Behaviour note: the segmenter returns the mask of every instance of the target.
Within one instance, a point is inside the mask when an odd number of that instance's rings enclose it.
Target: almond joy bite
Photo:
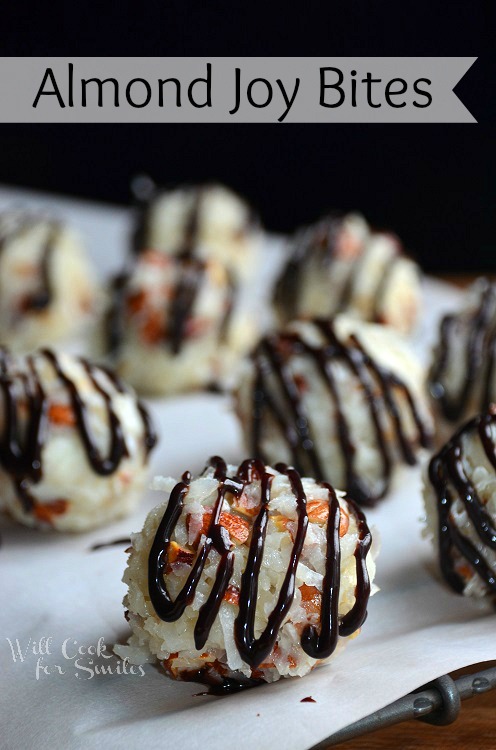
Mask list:
[[[347,640],[357,635],[366,617],[367,605],[375,572],[374,554],[370,553],[371,535],[364,516],[351,499],[327,484],[301,477],[295,469],[281,464],[273,469],[257,460],[245,460],[239,467],[229,466],[217,456],[209,462],[202,475],[195,479],[186,471],[180,482],[163,478],[154,479],[154,489],[166,494],[165,500],[149,513],[141,532],[132,536],[131,552],[123,581],[129,586],[124,602],[132,634],[127,645],[115,646],[115,652],[135,663],[159,661],[170,678],[205,682],[224,692],[263,681],[270,682],[286,677],[304,675],[321,662],[330,659]]]
[[[215,184],[200,186],[185,185],[174,190],[161,190],[147,182],[148,194],[141,204],[134,239],[134,249],[136,253],[152,249],[171,255],[180,254],[186,242],[193,242],[198,257],[217,260],[237,277],[245,276],[253,266],[254,256],[260,244],[261,232],[259,223],[251,208],[236,194],[224,186]]]
[[[475,597],[493,597],[496,601],[496,405],[493,404],[462,427],[430,461],[424,484],[424,498],[427,517],[427,534],[433,537],[443,577],[450,587],[458,593]]]
[[[429,380],[430,390],[444,429],[459,424],[488,406],[491,402],[496,400],[496,285],[485,278],[479,278],[468,291],[464,305],[459,311],[445,316],[441,321],[438,340],[434,351]]]
[[[185,246],[180,256],[167,255],[154,250],[141,253],[129,271],[119,276],[114,282],[111,308],[107,320],[107,348],[120,375],[140,392],[155,395],[167,395],[219,384],[233,372],[242,354],[253,342],[256,330],[246,315],[233,313],[235,289],[230,276],[224,267],[216,260],[198,258],[192,246]]]
[[[409,333],[415,326],[421,306],[420,268],[405,254],[397,237],[390,233],[372,231],[363,217],[358,214],[332,215],[297,233],[289,246],[289,258],[277,285],[274,302],[281,322],[286,323],[296,318],[327,317],[346,312],[366,321],[391,325],[402,333]]]
[[[246,365],[236,395],[236,409],[248,451],[268,462],[283,460],[296,466],[300,472],[341,487],[362,505],[372,505],[388,493],[400,464],[414,465],[421,450],[429,445],[432,431],[432,423],[423,386],[424,370],[395,331],[388,327],[364,323],[342,314],[333,320],[296,321],[280,332],[264,337]]]
[[[0,348],[0,479],[3,510],[22,523],[33,527],[63,531],[82,531],[99,526],[127,514],[138,502],[145,486],[149,453],[156,441],[148,414],[133,392],[108,371],[84,360],[45,349],[25,357],[13,357]]]
[[[96,315],[101,304],[100,293],[80,240],[77,234],[60,222],[20,211],[6,211],[0,215],[0,341],[16,351],[25,352],[42,345],[58,342],[82,331]]]

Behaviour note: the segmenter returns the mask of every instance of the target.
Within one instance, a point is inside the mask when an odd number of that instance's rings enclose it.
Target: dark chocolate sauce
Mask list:
[[[48,234],[41,252],[40,269],[40,279],[39,288],[23,301],[23,311],[42,311],[51,304],[53,297],[53,292],[51,276],[51,263],[53,252],[61,232],[61,226],[56,222],[50,221],[48,228]],[[44,223],[32,216],[22,214],[13,218],[12,225],[0,237],[0,253],[10,244],[17,239],[24,233],[34,228],[38,222]]]
[[[385,432],[383,410],[390,416],[397,444],[404,461],[412,466],[416,461],[414,449],[417,444],[426,447],[430,444],[430,436],[420,417],[409,389],[396,375],[380,366],[364,349],[356,336],[351,335],[345,343],[338,339],[331,321],[315,319],[314,324],[323,336],[325,342],[320,346],[311,345],[295,332],[280,333],[263,339],[253,356],[256,372],[253,394],[252,452],[267,462],[262,446],[264,422],[268,416],[277,424],[291,454],[291,460],[301,473],[315,476],[318,480],[333,479],[323,465],[312,435],[311,418],[291,366],[294,357],[307,356],[314,364],[326,387],[334,407],[337,434],[345,467],[345,488],[356,501],[365,505],[372,505],[388,491],[394,462],[389,441]],[[337,362],[344,364],[363,390],[374,428],[376,443],[382,461],[382,478],[380,487],[375,491],[364,483],[355,469],[356,451],[332,366]],[[417,429],[416,441],[410,441],[404,429],[398,405],[398,395],[402,396],[408,407]]]
[[[153,249],[150,244],[151,218],[154,204],[166,191],[150,184],[145,191],[133,191],[135,203],[138,209],[138,217],[133,235],[132,250],[136,256],[149,249]],[[172,254],[180,255],[184,248],[197,240],[199,230],[200,208],[203,195],[208,187],[189,187],[185,189],[192,200],[185,222],[181,244]]]
[[[174,188],[158,187],[151,179],[144,175],[140,175],[137,179],[133,180],[132,189],[134,204],[137,210],[137,219],[132,239],[132,251],[136,256],[150,248],[150,226],[153,206],[155,201],[165,194],[174,192]],[[215,188],[214,184],[205,184],[197,186],[186,185],[177,189],[193,197],[193,205],[200,196]],[[248,207],[246,222],[241,230],[242,233],[260,229],[260,219],[253,208]],[[190,217],[195,209],[194,205]]]
[[[481,382],[479,410],[484,410],[495,396],[492,385],[496,358],[496,287],[485,279],[480,281],[482,286],[478,306],[465,322],[464,315],[446,315],[441,322],[439,343],[436,359],[431,370],[429,381],[432,395],[437,400],[446,419],[453,422],[462,418]],[[463,368],[464,377],[458,392],[450,394],[444,384],[444,379],[453,364],[450,360],[450,348],[453,341],[463,335],[467,325],[464,359],[459,366]]]
[[[178,283],[174,291],[169,312],[170,328],[168,336],[172,353],[176,355],[180,352],[185,335],[187,321],[191,316],[192,311],[205,271],[205,263],[194,256],[198,237],[203,192],[199,189],[194,192],[192,205],[187,216],[182,243],[177,253],[178,260],[181,265]]]
[[[158,190],[156,185],[152,179],[146,175],[139,175],[131,182],[131,188],[134,206],[137,212],[137,219],[132,236],[131,250],[136,255],[142,252],[147,246],[149,230],[149,209],[151,204],[158,194]]]
[[[28,358],[28,373],[24,373],[16,380],[10,377],[9,372],[10,356],[3,346],[0,350],[0,387],[3,399],[4,421],[3,434],[0,435],[0,465],[13,478],[13,482],[21,503],[26,511],[32,510],[34,501],[28,490],[28,482],[37,483],[41,480],[42,470],[41,451],[46,438],[48,425],[47,412],[47,404],[44,391],[35,370],[32,358]],[[23,438],[21,438],[22,431],[19,418],[17,389],[20,387],[23,391],[28,419]]]
[[[169,327],[167,335],[167,341],[173,354],[178,354],[181,350],[184,341],[186,337],[187,322],[191,317],[193,309],[203,278],[206,266],[203,261],[193,256],[192,252],[182,254],[177,258],[180,265],[179,279],[174,291],[169,311]]]
[[[205,262],[196,256],[203,190],[197,188],[193,194],[193,200],[183,231],[182,244],[174,253],[178,274],[178,279],[170,300],[167,304],[166,317],[167,323],[163,332],[163,342],[169,346],[173,354],[179,354],[187,334],[187,324],[190,318],[203,281],[206,268]],[[128,268],[114,279],[112,284],[113,302],[106,321],[107,339],[107,347],[110,352],[117,352],[123,339],[125,322],[125,305],[128,288],[132,275],[132,268]],[[142,207],[140,222],[134,236],[134,249],[136,255],[148,250],[148,220],[149,206],[145,203]],[[228,309],[225,316],[228,317],[230,310]]]
[[[41,283],[38,291],[30,296],[28,302],[27,307],[32,310],[43,310],[51,304],[53,297],[53,291],[51,277],[51,267],[53,252],[61,232],[60,226],[53,222],[50,226],[49,233],[43,248],[40,265],[40,279]]]
[[[36,503],[28,488],[29,483],[37,484],[43,477],[42,450],[47,438],[49,423],[48,415],[49,399],[45,393],[33,356],[27,356],[27,372],[17,372],[5,348],[0,348],[0,388],[3,398],[4,425],[0,440],[0,465],[12,478],[19,497],[26,512],[32,511]],[[43,348],[36,357],[45,359],[53,368],[69,397],[76,428],[83,444],[90,465],[95,473],[104,476],[114,473],[128,452],[120,420],[112,407],[112,393],[97,380],[98,368],[82,359],[80,361],[92,386],[102,397],[105,404],[110,435],[110,447],[107,455],[101,455],[89,425],[87,408],[77,385],[64,370],[55,352]],[[144,406],[138,402],[138,407],[142,416],[145,448],[148,454],[155,444],[156,438],[149,417]],[[112,372],[104,371],[115,389],[123,393],[124,386]],[[19,415],[25,408],[26,418],[21,420]]]
[[[298,231],[294,239],[289,246],[289,259],[277,283],[275,291],[275,304],[283,315],[285,320],[292,320],[297,316],[300,287],[305,264],[313,258],[325,268],[329,265],[334,253],[334,248],[343,217],[331,216],[314,225]]]
[[[399,259],[401,256],[398,254],[388,261],[386,268],[382,272],[380,280],[374,292],[372,305],[371,322],[380,323],[384,323],[383,306],[385,296],[393,278],[395,269]]]
[[[340,234],[343,230],[345,217],[338,214],[332,214],[314,225],[298,232],[290,247],[290,258],[276,286],[275,302],[286,322],[298,317],[298,307],[301,288],[305,275],[305,268],[309,263],[317,264],[324,276],[332,276],[332,265],[337,259],[337,247]],[[349,263],[349,267],[336,299],[331,308],[326,314],[335,315],[348,309],[353,303],[356,282],[368,254],[367,245],[363,245],[361,253]],[[395,265],[403,255],[399,251],[389,262],[372,295],[372,308],[371,321],[382,322],[382,303],[391,279]]]
[[[166,569],[170,542],[183,508],[184,499],[189,490],[191,476],[188,472],[172,490],[166,510],[157,530],[149,555],[148,586],[151,603],[158,617],[168,623],[179,620],[187,606],[193,602],[197,586],[210,551],[215,548],[220,556],[214,583],[207,601],[202,605],[194,631],[195,645],[199,651],[204,647],[232,575],[234,558],[228,533],[219,523],[221,509],[226,493],[239,497],[247,486],[254,482],[260,482],[260,508],[253,524],[247,562],[241,578],[238,613],[234,625],[235,643],[242,658],[252,669],[256,678],[256,668],[272,653],[279,631],[293,602],[297,566],[300,559],[308,527],[307,502],[300,476],[294,468],[279,463],[275,469],[288,477],[297,505],[297,523],[289,562],[274,609],[268,616],[265,628],[259,636],[255,636],[254,625],[258,594],[258,582],[264,550],[272,482],[274,477],[259,459],[246,460],[238,468],[235,477],[228,477],[226,463],[216,456],[209,462],[219,483],[217,498],[205,539],[199,549],[187,579],[174,601],[170,597],[164,577]],[[355,552],[357,581],[354,607],[339,621],[338,610],[340,583],[340,552],[339,531],[340,507],[334,490],[327,484],[322,484],[329,493],[329,516],[327,530],[327,555],[319,627],[307,626],[301,637],[302,648],[311,658],[324,659],[333,653],[339,635],[349,635],[360,628],[365,619],[370,590],[366,559],[371,543],[371,536],[362,513],[348,497],[348,508],[355,517],[358,530],[358,541]],[[200,681],[206,677],[201,668],[185,678]],[[216,684],[223,681],[216,670],[213,678]]]
[[[199,693],[195,693],[193,697],[214,696],[222,696],[240,692],[257,686],[265,682],[261,679],[248,678],[241,674],[235,679],[230,677],[224,676],[211,667],[205,667],[194,670],[182,670],[179,679],[182,681],[199,683],[208,685],[208,690]]]
[[[111,354],[116,354],[121,346],[125,331],[125,304],[128,286],[132,272],[128,269],[123,271],[111,280],[110,287],[111,304],[107,312],[105,319],[105,334],[107,350]]]
[[[127,546],[131,545],[131,539],[128,537],[124,538],[120,538],[112,540],[108,542],[96,543],[90,547],[90,551],[96,551],[116,546],[122,546],[126,545]]]
[[[84,361],[83,366],[93,386],[104,399],[111,439],[108,454],[102,456],[93,437],[88,421],[88,415],[85,403],[75,382],[65,373],[57,356],[53,351],[45,349],[40,352],[52,365],[56,373],[68,392],[80,436],[86,451],[87,458],[94,472],[103,476],[113,474],[122,460],[129,455],[123,433],[121,423],[112,406],[112,396],[100,385],[95,377],[95,367]]]
[[[490,549],[496,551],[496,528],[464,467],[463,458],[463,437],[476,433],[481,441],[486,457],[496,472],[496,446],[491,433],[491,427],[496,426],[496,406],[487,411],[471,420],[460,429],[438,454],[433,457],[429,466],[429,478],[437,496],[439,555],[441,571],[448,584],[458,593],[463,593],[467,580],[456,570],[457,556],[464,558],[490,591],[496,594],[496,576],[489,563],[469,539],[459,532],[452,511],[453,502],[460,500],[464,507],[475,531],[483,544]]]

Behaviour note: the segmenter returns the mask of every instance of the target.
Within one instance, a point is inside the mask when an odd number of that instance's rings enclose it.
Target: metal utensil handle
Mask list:
[[[351,739],[407,720],[416,719],[439,726],[450,724],[456,720],[460,712],[461,701],[496,688],[496,666],[476,673],[464,675],[454,681],[448,674],[439,678],[377,711],[342,729],[317,745],[313,746],[310,750],[324,750],[330,746],[334,746]]]

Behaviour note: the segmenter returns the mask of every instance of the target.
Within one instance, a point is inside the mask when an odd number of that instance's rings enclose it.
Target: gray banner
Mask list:
[[[157,58],[70,58],[0,57],[0,122],[101,123],[131,122],[210,123],[472,123],[477,122],[452,90],[477,58],[473,57],[319,58],[314,57],[284,58],[267,57]]]

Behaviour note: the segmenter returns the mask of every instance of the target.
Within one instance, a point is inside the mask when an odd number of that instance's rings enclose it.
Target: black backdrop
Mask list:
[[[429,270],[496,270],[496,63],[492,52],[496,29],[495,2],[406,3],[368,2],[307,2],[290,9],[288,4],[238,4],[210,0],[208,5],[189,2],[121,2],[95,6],[88,3],[38,4],[28,12],[23,4],[2,9],[0,48],[1,55],[129,55],[467,55],[480,57],[456,91],[478,120],[479,125],[145,125],[6,125],[0,126],[0,181],[123,204],[129,201],[129,180],[137,172],[147,172],[159,182],[222,180],[247,196],[256,205],[266,226],[274,230],[289,230],[331,208],[360,209],[374,225],[392,227]]]

